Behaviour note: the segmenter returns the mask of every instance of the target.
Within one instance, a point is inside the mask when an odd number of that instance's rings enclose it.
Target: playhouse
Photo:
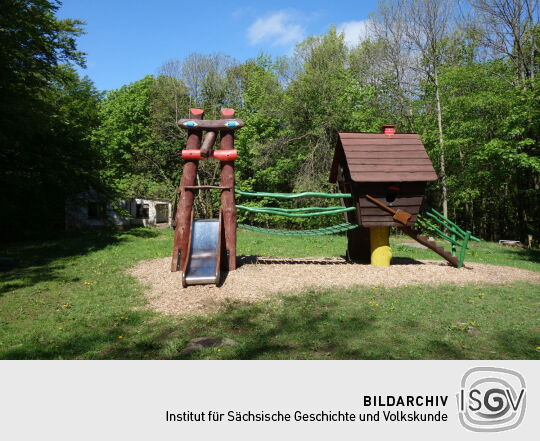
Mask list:
[[[402,227],[404,224],[395,219],[392,213],[366,198],[366,194],[395,210],[401,210],[411,215],[406,226],[414,225],[422,204],[427,182],[436,180],[437,176],[421,140],[417,134],[396,134],[394,125],[381,126],[381,133],[339,133],[330,173],[330,183],[337,183],[341,192],[351,194],[352,198],[343,198],[342,203],[346,206],[353,206],[357,209],[346,213],[347,222],[358,224],[358,228],[347,232],[348,240],[347,257],[353,261],[370,261],[372,248],[370,236],[375,235],[385,243],[390,227]]]

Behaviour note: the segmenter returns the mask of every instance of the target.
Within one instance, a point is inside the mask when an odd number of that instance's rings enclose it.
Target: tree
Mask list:
[[[537,62],[536,58],[540,49],[538,45],[538,36],[536,30],[538,26],[538,18],[540,13],[538,0],[471,0],[471,5],[476,15],[474,22],[482,31],[484,44],[490,49],[495,57],[506,56],[514,64],[516,72],[521,82],[522,86],[526,88],[528,79],[534,79]]]
[[[407,37],[410,43],[419,56],[420,66],[427,80],[433,89],[437,120],[439,156],[439,173],[441,184],[441,191],[442,207],[444,216],[448,216],[448,191],[446,171],[443,119],[441,100],[441,90],[439,82],[439,71],[444,61],[444,44],[449,34],[450,22],[453,12],[454,4],[453,0],[405,0],[402,4],[402,12],[405,20],[408,24],[406,31]]]
[[[142,196],[172,198],[176,184],[174,180],[174,168],[179,166],[178,152],[172,152],[172,146],[158,137],[153,128],[151,117],[151,99],[155,83],[154,78],[149,75],[140,80],[110,92],[100,105],[100,126],[93,134],[93,140],[103,153],[106,163],[106,167],[103,172],[103,179],[120,195],[127,197]]]
[[[76,51],[75,38],[82,33],[82,21],[66,19],[62,20],[55,19],[54,14],[58,8],[58,3],[45,0],[22,1],[18,0],[5,0],[2,4],[2,13],[0,17],[0,94],[0,143],[8,161],[22,143],[39,132],[39,121],[50,112],[47,103],[43,101],[43,91],[47,89],[51,81],[55,81],[59,74],[57,66],[63,63],[72,63],[83,64],[83,53]]]
[[[289,171],[282,150],[286,144],[284,136],[284,122],[281,110],[283,106],[284,92],[279,83],[278,76],[275,70],[275,66],[270,57],[261,54],[255,60],[249,60],[238,68],[242,91],[241,106],[237,112],[238,116],[245,122],[245,127],[237,133],[236,147],[240,153],[236,169],[240,177],[239,181],[245,190],[261,190],[266,189],[286,191],[290,188],[284,188],[284,182]]]
[[[365,41],[356,48],[351,55],[353,68],[358,69],[359,62],[362,67],[360,74],[370,81],[376,89],[377,100],[383,111],[391,117],[388,122],[393,121],[397,126],[398,130],[407,131],[414,131],[414,118],[412,102],[418,88],[417,76],[413,68],[416,63],[411,45],[407,39],[407,29],[409,25],[403,12],[405,6],[403,0],[380,2],[376,12],[371,18],[369,22],[370,33],[373,39]]]
[[[302,69],[288,87],[285,96],[284,117],[288,123],[291,143],[295,148],[290,152],[291,157],[296,159],[300,171],[296,176],[296,185],[299,189],[313,187],[320,188],[327,185],[327,177],[338,132],[343,131],[365,131],[374,130],[381,121],[372,112],[368,104],[373,90],[361,83],[348,66],[348,51],[343,34],[338,34],[333,26],[327,33],[321,36],[308,38],[297,47],[296,56],[303,61]]]
[[[539,66],[539,52],[538,39],[540,35],[539,16],[540,10],[538,0],[514,0],[510,1],[496,0],[472,0],[471,5],[473,9],[473,23],[481,30],[484,44],[491,52],[492,57],[497,58],[504,57],[512,63],[515,75],[514,83],[516,87],[513,92],[521,97],[521,103],[527,103],[533,107],[525,106],[525,112],[517,110],[514,118],[515,126],[510,129],[513,136],[506,142],[513,145],[513,148],[528,157],[537,156],[540,140],[540,132],[537,124],[532,116],[538,104],[538,82],[536,74]],[[534,186],[538,187],[539,177],[538,172],[526,167],[516,176],[514,184],[518,190],[518,224],[520,228],[520,237],[523,242],[530,231],[531,217],[536,210],[535,205],[529,202],[530,194],[522,190]]]
[[[82,21],[68,19],[60,20],[54,16],[59,3],[42,0],[4,0],[0,22],[0,152],[2,198],[2,207],[9,207],[10,216],[2,216],[1,234],[11,239],[20,237],[22,233],[63,227],[64,202],[67,197],[91,185],[96,186],[95,172],[99,166],[99,154],[89,142],[88,134],[97,123],[96,105],[101,97],[88,79],[81,79],[69,65],[73,62],[83,66],[83,54],[76,49],[76,37],[82,33]]]

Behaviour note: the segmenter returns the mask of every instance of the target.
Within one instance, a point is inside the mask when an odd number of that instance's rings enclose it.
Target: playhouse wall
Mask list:
[[[357,228],[347,231],[347,259],[354,262],[362,262],[366,263],[370,261],[370,257],[371,253],[370,248],[370,236],[369,229],[361,226]],[[351,193],[351,183],[344,180],[340,169],[338,184],[341,193]],[[352,224],[358,224],[358,215],[357,211],[349,211],[344,213],[345,221]],[[356,204],[353,199],[346,198],[342,200],[342,205],[348,207],[353,206]]]
[[[377,206],[365,198],[366,193],[395,210],[400,209],[412,215],[408,225],[414,225],[422,204],[426,186],[426,182],[399,182],[395,183],[401,190],[396,198],[393,202],[389,202],[387,198],[389,182],[370,182],[366,183],[352,183],[353,195],[357,208],[357,213],[360,225],[364,227],[389,226],[402,226],[393,220],[392,215]]]

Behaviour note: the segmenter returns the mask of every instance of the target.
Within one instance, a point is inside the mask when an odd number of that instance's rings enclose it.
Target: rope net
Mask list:
[[[238,205],[235,208],[249,212],[292,217],[306,217],[336,214],[356,210],[356,207],[332,206],[334,207],[312,207],[291,209],[275,207],[257,207]],[[314,229],[304,230],[289,230],[265,228],[239,223],[238,228],[266,234],[285,236],[319,236],[340,233],[357,228],[358,224],[344,223],[331,226]],[[251,192],[235,190],[235,194],[251,197],[263,197],[287,199],[292,199],[304,197],[327,198],[339,198],[344,199],[353,197],[350,193],[323,193],[319,192],[285,193]]]
[[[238,228],[266,234],[285,236],[319,236],[339,233],[354,229],[358,227],[358,225],[348,223],[344,223],[322,228],[306,230],[286,230],[265,228],[239,223]]]
[[[280,193],[258,192],[250,192],[238,190],[235,190],[235,193],[240,195],[252,197],[269,197],[287,199],[291,199],[303,197],[333,198],[350,198],[353,196],[349,193],[330,193],[314,192],[292,193]]]
[[[237,205],[236,208],[250,212],[277,215],[289,217],[307,217],[325,215],[336,214],[356,210],[356,207],[315,207],[291,209],[272,207],[256,207]]]

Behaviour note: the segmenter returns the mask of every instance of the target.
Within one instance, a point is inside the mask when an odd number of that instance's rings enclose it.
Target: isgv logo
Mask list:
[[[459,419],[462,425],[469,430],[477,432],[498,432],[513,429],[521,423],[524,417],[526,405],[526,388],[523,376],[517,372],[505,368],[483,367],[476,367],[467,371],[462,379],[460,392],[457,396],[458,404]]]

